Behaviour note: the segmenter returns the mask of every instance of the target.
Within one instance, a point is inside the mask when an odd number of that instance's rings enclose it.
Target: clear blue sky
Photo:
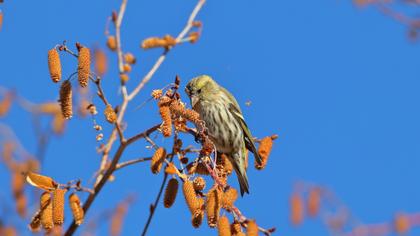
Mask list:
[[[127,118],[129,130],[127,134],[133,134],[159,122],[155,104],[151,103],[141,110],[135,110],[135,106],[144,101],[153,89],[161,87],[173,81],[175,74],[180,74],[184,86],[189,78],[199,74],[210,74],[235,95],[255,136],[279,134],[267,168],[263,171],[249,170],[251,193],[238,201],[238,205],[248,217],[255,218],[262,227],[277,227],[277,235],[328,235],[327,231],[319,221],[307,221],[301,228],[293,228],[288,221],[288,199],[296,180],[304,180],[328,186],[335,191],[360,220],[366,223],[388,221],[396,211],[419,212],[420,187],[418,188],[420,144],[420,92],[419,46],[407,40],[405,27],[382,15],[372,8],[356,9],[350,1],[236,1],[208,1],[198,18],[205,24],[202,37],[196,45],[182,45],[174,49],[158,72],[129,109]],[[119,1],[8,1],[0,6],[4,14],[4,24],[0,34],[0,85],[16,89],[22,95],[35,102],[57,100],[58,87],[49,80],[46,57],[47,50],[66,39],[70,45],[77,41],[89,46],[105,44],[104,27],[106,19],[112,10],[119,8]],[[139,48],[141,40],[150,36],[179,33],[196,1],[138,1],[130,0],[122,28],[123,48],[137,55],[138,63],[131,74],[130,88],[142,77],[161,50],[144,51]],[[99,164],[99,157],[95,152],[94,133],[90,119],[82,120],[76,117],[69,122],[66,135],[50,143],[42,172],[62,182],[79,178],[87,181]],[[137,202],[129,209],[123,235],[139,235],[148,214],[148,209],[158,190],[161,178],[151,175],[148,164],[139,164],[116,174],[116,180],[105,187],[88,213],[88,217],[113,206],[130,193],[137,193]],[[190,215],[180,194],[174,208],[164,209],[160,204],[148,235],[180,234],[185,235],[216,235],[205,224],[197,231],[190,226]],[[36,145],[30,117],[18,107],[14,107],[9,117],[0,121],[12,125],[28,150],[34,151]],[[104,79],[105,89],[114,96],[111,103],[115,104],[120,100],[117,96],[118,75],[115,69],[116,56],[109,53],[112,69]],[[150,155],[151,151],[144,149],[145,143],[139,143],[129,149],[123,160]],[[9,179],[4,166],[0,166],[0,195],[10,200],[8,189]],[[76,61],[68,55],[63,60],[65,76],[71,74],[76,68]],[[107,232],[108,224],[100,226],[101,235]],[[249,108],[243,104],[248,100],[253,102]],[[159,136],[157,142],[170,144]],[[16,222],[15,218],[9,217],[8,222]]]

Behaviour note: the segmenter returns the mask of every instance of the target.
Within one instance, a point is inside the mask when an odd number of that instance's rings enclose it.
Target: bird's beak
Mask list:
[[[191,106],[194,108],[197,103],[199,99],[198,96],[194,95],[192,95],[190,96],[191,102]]]

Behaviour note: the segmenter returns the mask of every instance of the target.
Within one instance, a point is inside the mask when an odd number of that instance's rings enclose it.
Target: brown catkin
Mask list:
[[[308,195],[307,205],[308,213],[309,216],[314,217],[318,214],[320,206],[320,189],[318,188],[311,188]]]
[[[61,80],[62,74],[61,64],[59,54],[55,48],[54,48],[48,51],[48,65],[50,76],[53,82],[57,83],[58,82]]]
[[[71,118],[73,114],[72,105],[72,86],[69,80],[65,80],[61,85],[59,94],[60,96],[59,100],[61,109],[62,116],[66,119],[70,119]]]
[[[258,236],[258,225],[257,225],[255,220],[250,220],[249,222],[248,220],[247,227],[247,236]]]
[[[32,232],[38,232],[40,230],[41,224],[41,210],[40,210],[36,212],[32,218],[30,224],[29,223],[29,228],[31,231]]]
[[[12,191],[13,195],[15,198],[19,195],[23,194],[25,182],[25,177],[19,172],[21,171],[14,171],[12,175],[11,181],[12,181],[11,187],[12,185]]]
[[[241,225],[239,221],[235,220],[230,226],[232,236],[233,235],[239,235],[237,234],[242,233],[242,229]]]
[[[52,206],[53,208],[53,221],[55,225],[59,225],[63,224],[64,220],[64,209],[65,197],[65,193],[68,191],[65,189],[55,189],[53,192]]]
[[[236,201],[238,197],[238,193],[237,190],[231,187],[223,193],[221,203],[222,201],[222,208],[223,208],[229,211],[231,210],[233,206],[235,201]]]
[[[195,214],[196,212],[200,207],[199,201],[196,195],[192,182],[188,180],[186,180],[183,184],[183,192],[186,203],[189,209],[192,214]]]
[[[206,207],[207,219],[209,227],[213,228],[216,227],[219,217],[221,205],[221,191],[216,187],[217,188],[213,188],[208,192],[206,202]]]
[[[173,178],[171,179],[170,179],[165,190],[164,197],[164,204],[165,208],[170,208],[173,204],[175,201],[177,195],[178,189],[179,184],[177,179]]]
[[[16,197],[15,199],[16,209],[20,217],[26,217],[27,205],[27,199],[24,193],[23,192],[17,196]]]
[[[397,234],[402,235],[406,234],[410,229],[411,227],[409,218],[404,214],[399,213],[399,214],[396,215],[394,219],[394,229]]]
[[[170,98],[166,96],[165,96],[161,98],[158,104],[159,108],[159,112],[163,122],[161,128],[162,133],[164,137],[168,137],[171,136],[172,132],[172,122],[170,108],[169,109]]]
[[[117,120],[117,115],[113,108],[111,104],[107,104],[105,109],[104,112],[105,117],[108,122],[111,123],[111,124],[116,122]]]
[[[224,170],[226,174],[230,175],[231,174],[233,170],[233,166],[229,158],[226,154],[222,154],[220,158],[217,159],[219,163],[219,159],[221,163],[220,163],[223,167]]]
[[[52,218],[53,211],[52,207],[51,194],[48,192],[44,192],[41,196],[40,204],[41,214],[41,224],[44,229],[48,231],[51,230],[54,225],[53,222],[53,216]]]
[[[187,109],[185,107],[180,101],[174,101],[170,103],[170,111],[174,114],[181,116],[190,121],[196,124],[200,123],[200,118],[199,113],[193,110]]]
[[[13,98],[13,93],[11,92],[7,92],[4,96],[4,97],[0,102],[0,117],[2,117],[6,115],[9,111],[12,104]]]
[[[100,49],[95,49],[94,53],[95,63],[95,71],[99,76],[103,76],[107,71],[108,67],[107,59],[106,55],[104,51]]]
[[[81,87],[86,87],[88,84],[88,82],[90,74],[90,66],[91,62],[90,51],[88,48],[84,47],[80,48],[78,59],[78,80]]]
[[[26,181],[32,185],[39,188],[43,189],[47,191],[50,191],[56,188],[57,187],[57,183],[51,178],[47,176],[40,175],[33,172],[29,171],[26,177]]]
[[[290,199],[290,220],[292,224],[296,226],[302,223],[303,219],[304,209],[303,204],[303,200],[301,195],[297,193],[293,193]]]
[[[61,114],[55,114],[51,122],[51,125],[53,133],[57,135],[62,135],[64,132],[66,124],[66,121]]]
[[[152,157],[151,164],[151,170],[153,174],[156,174],[160,172],[161,168],[166,157],[166,151],[163,147],[159,147],[155,152]]]
[[[269,155],[271,151],[273,143],[273,141],[272,137],[266,137],[261,140],[258,150],[258,154],[260,155],[261,159],[261,165],[259,165],[256,161],[255,164],[256,169],[260,169],[258,170],[264,169],[267,163]]]
[[[124,59],[126,63],[130,64],[134,64],[136,63],[136,59],[134,55],[131,53],[128,53],[124,54]]]
[[[106,44],[108,48],[112,51],[116,51],[117,49],[117,45],[115,36],[108,36]]]
[[[196,228],[200,227],[204,218],[204,211],[200,209],[198,209],[193,215],[192,213],[191,223],[192,221],[192,225],[195,229]],[[200,198],[203,203],[204,203],[204,200],[201,198]]]
[[[111,218],[110,231],[110,235],[112,236],[116,236],[120,235],[121,231],[123,227],[123,221],[128,209],[128,207],[127,203],[123,202],[122,202],[115,209]]]
[[[206,184],[205,179],[199,176],[197,177],[193,180],[193,186],[195,191],[201,191],[205,188]]]
[[[221,236],[231,236],[231,232],[230,228],[229,219],[225,216],[221,216],[218,222],[218,235]]]
[[[69,197],[69,203],[72,213],[74,220],[76,225],[80,225],[83,223],[84,217],[84,211],[81,205],[81,203],[79,198],[76,193],[72,193]]]

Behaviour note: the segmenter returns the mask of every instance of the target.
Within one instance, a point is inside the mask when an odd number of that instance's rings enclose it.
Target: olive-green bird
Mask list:
[[[208,75],[201,75],[191,80],[187,85],[185,90],[191,101],[192,108],[199,113],[207,128],[209,136],[215,145],[218,152],[225,153],[230,159],[236,172],[240,186],[241,195],[243,196],[244,192],[249,193],[249,188],[245,165],[246,157],[246,148],[254,153],[257,163],[261,165],[261,159],[256,150],[252,135],[245,121],[240,108],[234,96],[225,89],[219,85]]]

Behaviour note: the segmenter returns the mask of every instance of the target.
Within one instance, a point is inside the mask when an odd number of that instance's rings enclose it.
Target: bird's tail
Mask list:
[[[234,154],[232,158],[235,159],[231,161],[237,175],[238,180],[240,187],[241,196],[243,196],[245,192],[249,194],[249,187],[248,180],[246,172],[245,163],[245,159],[243,155],[243,157],[238,153],[239,154]]]

